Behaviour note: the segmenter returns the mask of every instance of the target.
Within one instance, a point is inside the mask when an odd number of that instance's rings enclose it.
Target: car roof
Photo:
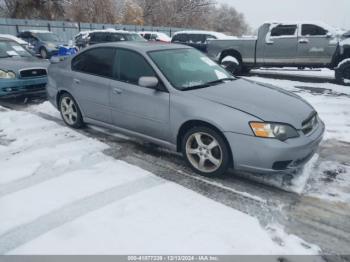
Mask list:
[[[162,50],[177,49],[191,49],[191,47],[183,45],[175,44],[164,44],[156,42],[148,42],[128,41],[124,41],[126,42],[120,41],[122,42],[103,43],[103,44],[94,45],[89,48],[98,47],[115,47],[126,48],[137,51],[142,52],[158,51]]]

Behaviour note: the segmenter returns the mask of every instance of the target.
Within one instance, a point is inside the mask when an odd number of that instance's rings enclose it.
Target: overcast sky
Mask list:
[[[231,5],[244,14],[247,21],[254,30],[264,22],[274,20],[276,21],[285,20],[289,21],[300,20],[314,21],[312,20],[322,21],[328,24],[350,30],[350,0],[216,0],[220,3],[226,3]]]

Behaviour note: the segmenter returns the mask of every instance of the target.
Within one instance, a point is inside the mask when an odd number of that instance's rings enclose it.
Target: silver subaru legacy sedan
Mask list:
[[[59,110],[65,123],[72,128],[81,128],[86,124],[102,126],[139,138],[182,153],[188,163],[197,173],[207,176],[224,175],[229,168],[256,173],[277,172],[289,172],[302,167],[315,153],[323,137],[325,126],[312,106],[296,95],[274,87],[261,85],[233,77],[226,71],[202,53],[190,47],[179,45],[129,42],[95,45],[73,57],[49,67],[49,82],[47,88],[49,99]]]

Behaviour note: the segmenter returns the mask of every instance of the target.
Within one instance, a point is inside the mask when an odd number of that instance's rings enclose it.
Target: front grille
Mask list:
[[[305,135],[306,135],[310,133],[316,128],[319,123],[319,118],[317,114],[316,113],[302,123],[302,130]]]
[[[28,69],[26,70],[21,70],[20,73],[20,77],[23,78],[28,78],[39,77],[46,76],[47,74],[47,73],[46,69]]]

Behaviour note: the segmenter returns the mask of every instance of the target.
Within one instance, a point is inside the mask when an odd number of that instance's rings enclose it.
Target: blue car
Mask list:
[[[24,31],[18,34],[18,37],[29,43],[33,46],[35,54],[40,55],[43,59],[48,59],[58,54],[60,46],[64,46],[66,44],[62,41],[61,41],[57,35],[51,32],[47,31],[32,30],[30,31]]]
[[[49,65],[49,62],[45,60],[41,60],[34,56],[16,42],[8,39],[0,38],[0,98],[11,97],[20,95],[45,93],[45,89],[47,82],[47,69]]]

